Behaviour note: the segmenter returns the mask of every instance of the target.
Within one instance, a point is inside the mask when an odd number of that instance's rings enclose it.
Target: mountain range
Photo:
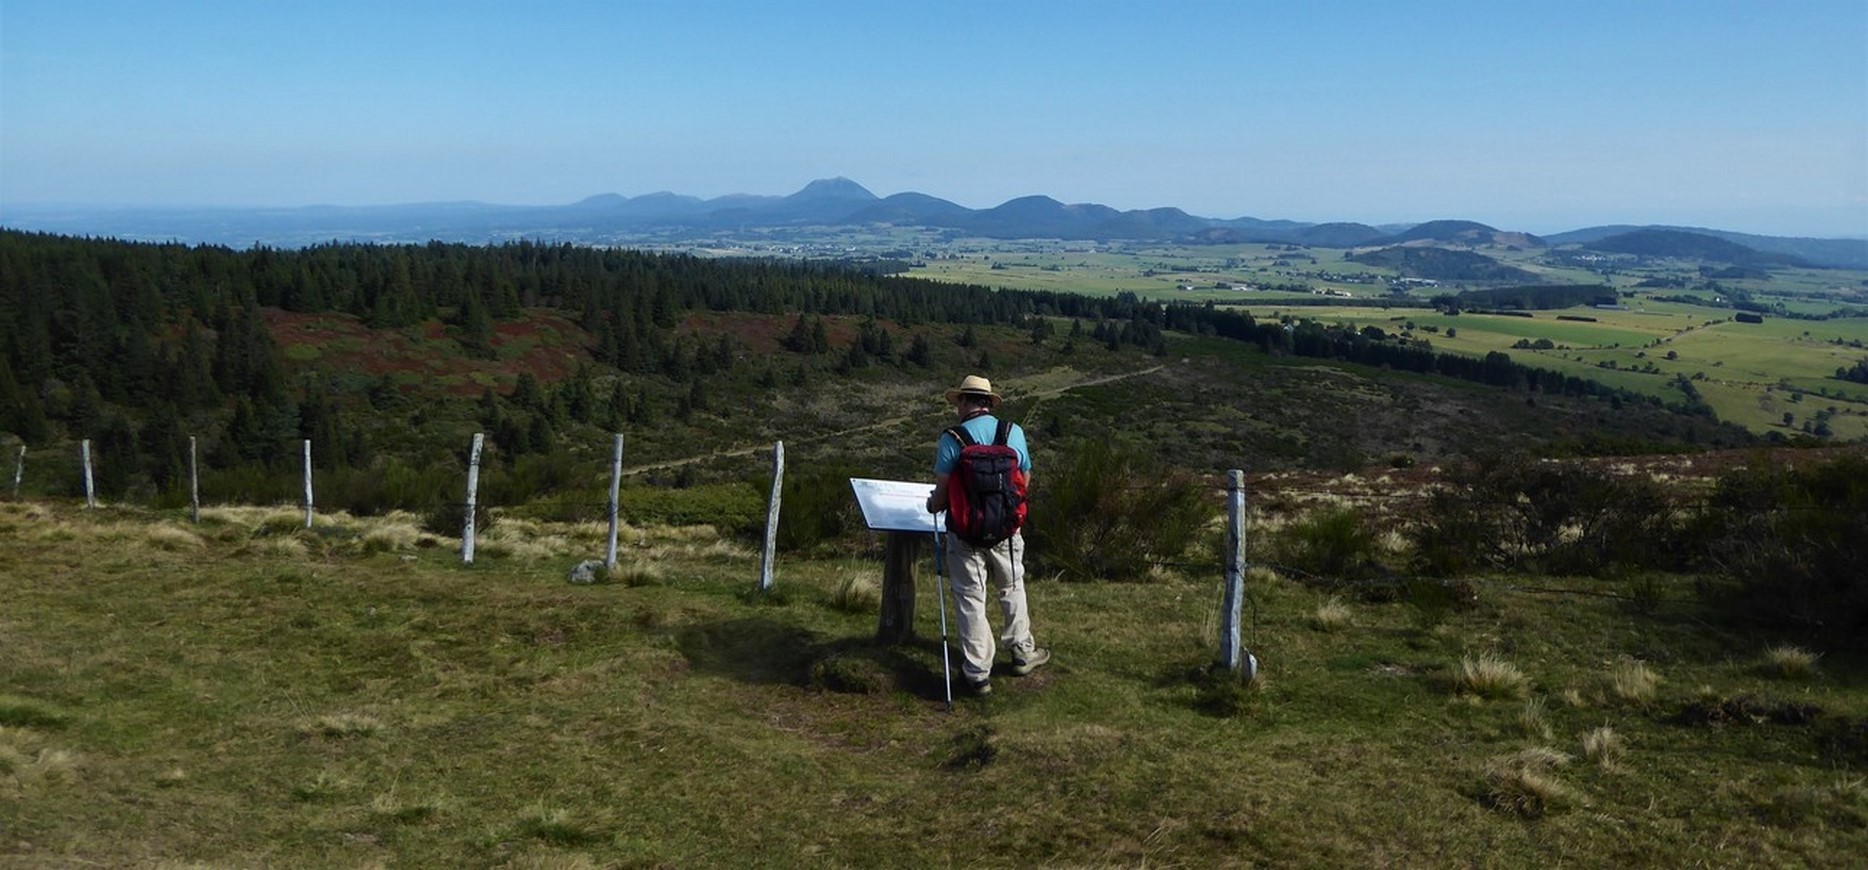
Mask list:
[[[1127,240],[1199,244],[1258,242],[1340,247],[1459,246],[1537,247],[1574,244],[1594,249],[1612,238],[1653,231],[1707,238],[1782,257],[1777,263],[1868,269],[1868,240],[1772,237],[1701,228],[1661,226],[1605,226],[1585,228],[1543,237],[1500,230],[1472,221],[1443,220],[1403,227],[1380,227],[1354,222],[1310,223],[1242,217],[1229,219],[1194,216],[1176,207],[1121,211],[1096,203],[1067,204],[1044,195],[1022,196],[987,209],[972,209],[925,193],[907,192],[881,197],[848,178],[817,179],[789,196],[734,194],[707,199],[664,191],[629,197],[608,192],[565,205],[513,206],[468,201],[378,206],[311,206],[295,208],[76,208],[0,206],[0,224],[17,229],[80,235],[248,246],[256,243],[288,248],[330,241],[419,242],[433,240],[478,243],[524,238],[607,244],[704,239],[711,236],[794,230],[885,225],[933,229],[964,237],[1004,239],[1044,238],[1103,241]],[[1605,251],[1730,259],[1731,248],[1651,235],[1638,236],[1633,249],[1610,242]]]

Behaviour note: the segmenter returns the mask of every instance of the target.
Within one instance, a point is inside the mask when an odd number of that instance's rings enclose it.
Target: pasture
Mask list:
[[[1144,583],[1031,584],[1035,630],[1058,655],[1050,668],[944,710],[932,581],[922,572],[917,643],[875,648],[874,557],[781,560],[775,597],[750,596],[757,555],[706,527],[630,527],[611,583],[566,585],[566,566],[598,553],[601,529],[504,518],[488,529],[476,565],[460,566],[451,541],[419,530],[411,517],[324,517],[306,532],[294,510],[218,509],[196,527],[170,513],[49,503],[0,503],[0,638],[0,856],[19,865],[818,866],[1680,864],[1743,862],[1843,866],[1868,848],[1863,663],[1836,651],[1796,648],[1708,615],[1684,578],[1632,586],[1573,578],[1474,580],[1469,603],[1421,608],[1253,571],[1247,641],[1264,665],[1262,681],[1245,689],[1205,672],[1215,647],[1216,577],[1174,569]],[[1274,535],[1285,519],[1256,513],[1248,538]]]

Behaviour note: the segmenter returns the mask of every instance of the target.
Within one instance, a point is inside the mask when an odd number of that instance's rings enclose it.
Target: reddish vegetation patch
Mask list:
[[[526,338],[536,336],[539,331],[538,325],[530,321],[497,322],[492,326],[495,337],[494,342],[496,346],[500,343],[500,339]]]
[[[313,343],[321,339],[326,340],[346,336],[365,336],[371,331],[351,315],[334,313],[307,314],[262,307],[261,313],[276,341],[283,345]]]
[[[748,353],[757,356],[774,354],[782,350],[782,341],[789,333],[796,320],[796,314],[773,315],[735,312],[699,312],[688,316],[678,325],[679,332],[689,332],[710,339],[723,334],[728,336]]]
[[[263,313],[276,343],[291,359],[304,353],[293,354],[294,347],[315,350],[315,360],[295,364],[328,371],[396,376],[403,391],[419,394],[443,391],[454,395],[473,396],[481,392],[479,381],[491,378],[500,392],[509,392],[519,372],[528,372],[547,384],[569,377],[581,362],[590,362],[589,335],[558,312],[530,310],[523,321],[496,323],[491,343],[500,358],[492,360],[468,358],[440,321],[426,321],[413,330],[371,329],[354,316],[336,313],[304,314],[264,308]],[[524,349],[516,353],[509,347],[515,342],[524,342]]]
[[[768,355],[783,351],[782,342],[791,332],[799,316],[796,312],[776,315],[736,312],[698,312],[688,316],[679,323],[678,331],[710,339],[723,334],[728,335],[751,355]],[[854,316],[822,315],[826,336],[833,349],[846,348],[855,341],[863,318]],[[904,351],[913,331],[891,321],[879,320],[879,325],[890,333]],[[925,330],[938,336],[941,327],[930,326]]]

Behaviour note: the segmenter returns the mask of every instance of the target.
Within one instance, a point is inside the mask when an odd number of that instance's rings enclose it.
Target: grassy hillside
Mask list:
[[[627,865],[1035,865],[1693,864],[1732,861],[1839,866],[1868,848],[1868,705],[1862,661],[1836,651],[1791,649],[1705,610],[1684,578],[1646,586],[1573,579],[1475,580],[1454,608],[1373,603],[1254,572],[1247,642],[1263,662],[1263,680],[1244,693],[1201,675],[1215,648],[1216,581],[1198,569],[1171,571],[1146,584],[1062,584],[1037,577],[1031,592],[1038,636],[1058,651],[1054,666],[943,711],[937,645],[873,648],[875,560],[782,561],[776,599],[749,598],[757,557],[706,529],[628,527],[617,583],[567,586],[566,566],[601,552],[601,528],[501,519],[470,568],[405,516],[366,521],[326,515],[307,533],[295,511],[215,510],[194,527],[170,513],[0,503],[0,631],[9,652],[0,662],[0,853],[19,865],[418,865],[548,867]],[[921,578],[918,631],[937,636],[932,584]],[[1282,521],[1260,513],[1248,536],[1261,543]],[[1327,485],[1287,480],[1298,497]]]

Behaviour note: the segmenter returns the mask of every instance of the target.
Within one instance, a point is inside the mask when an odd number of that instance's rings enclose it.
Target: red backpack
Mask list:
[[[1022,527],[1027,515],[1027,478],[1020,466],[1020,454],[1006,444],[1013,424],[1009,420],[1000,420],[992,444],[978,444],[963,425],[957,425],[947,430],[962,445],[959,459],[949,479],[948,531],[975,547],[990,547],[1010,537]]]

